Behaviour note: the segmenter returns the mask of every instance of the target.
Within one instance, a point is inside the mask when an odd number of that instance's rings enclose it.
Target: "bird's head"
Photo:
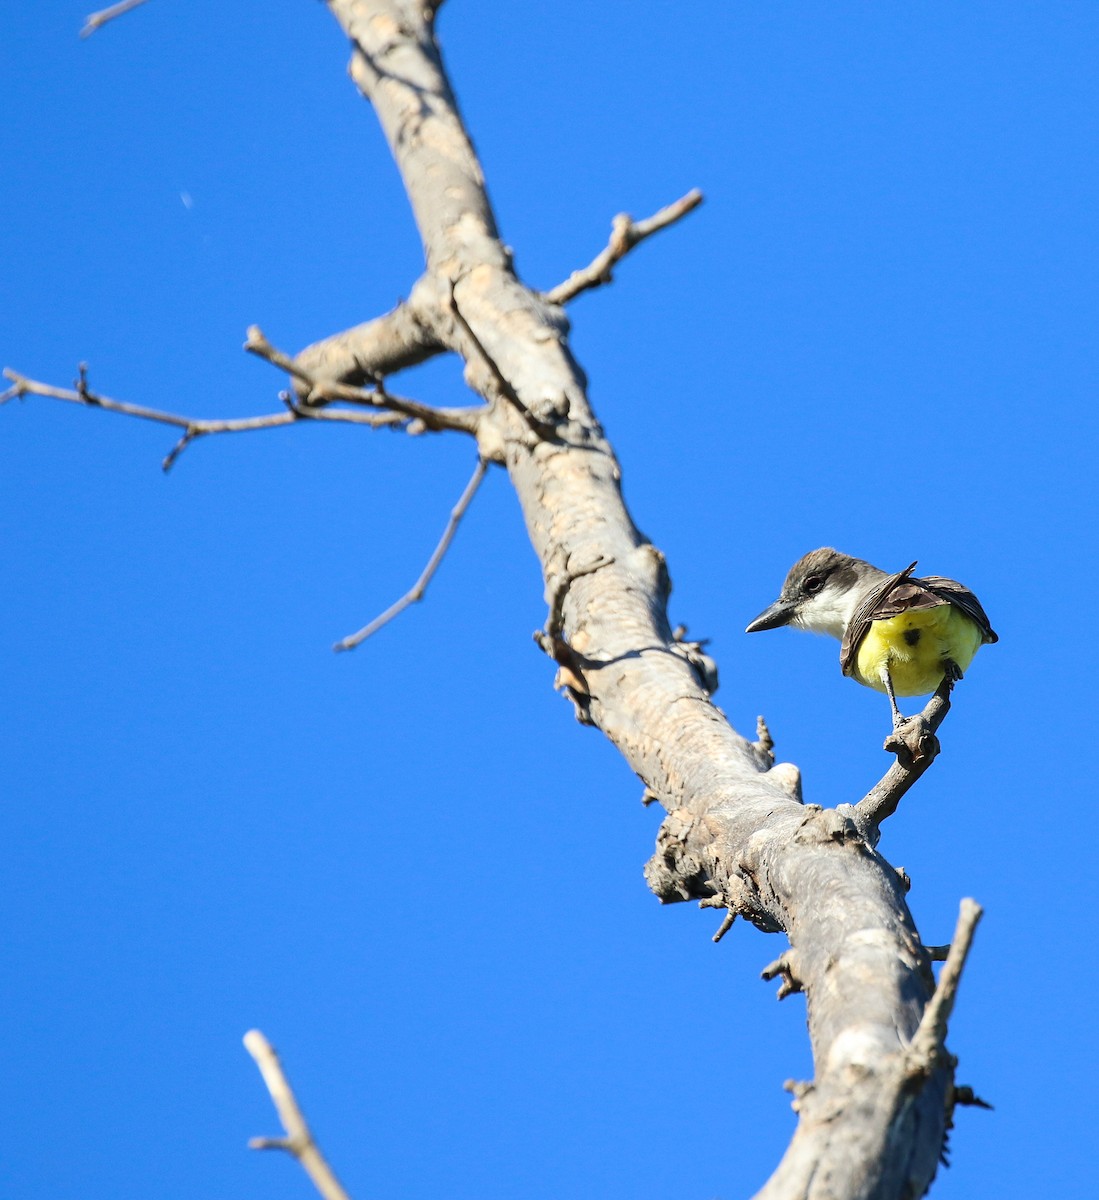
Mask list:
[[[842,639],[845,630],[868,586],[885,577],[883,572],[865,562],[827,547],[810,552],[797,561],[789,571],[778,598],[747,626],[746,632],[756,632],[788,625]]]

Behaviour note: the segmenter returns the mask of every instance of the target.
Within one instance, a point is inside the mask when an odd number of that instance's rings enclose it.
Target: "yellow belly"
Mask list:
[[[983,641],[978,626],[959,609],[948,603],[933,608],[913,611],[891,618],[872,622],[857,651],[854,675],[859,682],[882,692],[886,692],[881,670],[887,665],[897,696],[912,696],[928,694],[936,689],[944,677],[944,662],[951,659],[964,673]]]

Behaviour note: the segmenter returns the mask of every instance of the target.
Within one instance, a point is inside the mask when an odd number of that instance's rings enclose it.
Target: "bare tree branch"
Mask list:
[[[961,901],[957,925],[934,993],[925,1010],[908,1050],[908,1068],[910,1076],[928,1076],[944,1056],[948,1021],[953,1009],[962,974],[971,946],[976,927],[984,913],[981,907],[974,899],[966,898]]]
[[[926,771],[939,752],[939,743],[935,735],[950,708],[953,680],[946,676],[921,713],[907,719],[904,726],[885,741],[886,749],[896,752],[897,758],[880,781],[854,807],[842,806],[842,810],[849,813],[860,831],[874,846],[878,842],[880,824],[895,812],[902,797]]]
[[[389,410],[420,422],[423,428],[435,431],[448,430],[475,434],[481,410],[476,408],[437,408],[391,394],[378,384],[371,388],[360,388],[332,382],[318,381],[293,358],[273,347],[257,324],[248,328],[244,349],[286,372],[305,386],[302,397],[306,406],[314,406],[332,401],[341,401]]]
[[[342,382],[354,385],[376,380],[418,364],[446,351],[446,347],[428,323],[420,317],[416,302],[417,290],[414,286],[410,299],[399,304],[389,313],[323,339],[303,349],[295,358],[296,363],[316,381]]]
[[[125,14],[143,4],[147,0],[119,0],[121,1],[105,9],[94,12],[85,18],[85,23],[80,32],[80,37],[87,38],[98,29],[112,20]]]
[[[12,387],[0,395],[0,403],[28,395],[37,395],[122,414],[184,429],[184,434],[162,462],[163,470],[168,471],[185,448],[199,437],[213,434],[245,432],[292,425],[304,419],[339,422],[363,425],[375,428],[406,423],[408,418],[395,412],[370,413],[333,409],[302,410],[296,408],[277,413],[245,418],[211,419],[195,418],[115,400],[91,391],[86,382],[86,369],[82,363],[76,389],[72,390],[59,388],[30,379],[10,369],[4,369],[3,375],[14,383]]]
[[[75,389],[64,389],[33,380],[9,368],[2,372],[14,385],[0,395],[0,404],[29,395],[48,397],[182,428],[185,432],[161,464],[168,472],[185,448],[200,437],[213,434],[243,432],[291,425],[305,419],[366,425],[373,428],[405,426],[409,432],[448,431],[476,434],[483,408],[471,407],[438,408],[388,393],[383,387],[359,388],[343,384],[318,382],[290,356],[273,347],[257,325],[249,328],[244,349],[271,363],[304,385],[304,403],[299,404],[284,394],[288,411],[249,418],[206,419],[195,418],[115,400],[94,392],[87,385],[87,366],[81,363]],[[380,410],[369,413],[326,407],[334,400]]]
[[[728,931],[731,929],[736,919],[737,913],[733,910],[727,909],[720,925],[713,935],[711,939],[715,944],[720,942]]]
[[[333,649],[338,652],[354,649],[411,605],[419,601],[442,561],[464,515],[479,488],[487,469],[486,460],[479,458],[472,475],[451,513],[441,538],[417,581],[409,591],[381,614],[357,632],[334,644]]]
[[[701,204],[703,196],[700,190],[694,189],[680,199],[665,207],[649,218],[636,223],[627,213],[619,214],[612,220],[612,232],[607,247],[585,268],[574,271],[567,280],[545,293],[546,299],[555,304],[563,305],[585,291],[602,286],[612,281],[612,268],[635,246],[652,234],[674,223]]]
[[[249,1148],[260,1150],[275,1149],[290,1153],[301,1165],[324,1200],[350,1200],[316,1143],[283,1070],[276,1051],[259,1030],[252,1030],[245,1034],[243,1043],[259,1069],[287,1136],[279,1138],[264,1137],[250,1139]]]

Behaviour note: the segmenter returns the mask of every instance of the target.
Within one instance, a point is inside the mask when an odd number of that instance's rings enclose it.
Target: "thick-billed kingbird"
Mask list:
[[[749,633],[787,625],[836,637],[841,641],[840,665],[844,674],[890,696],[895,728],[903,721],[895,697],[931,694],[946,679],[959,680],[981,645],[999,640],[976,596],[957,581],[937,576],[914,577],[915,563],[892,576],[869,563],[826,547],[808,553],[791,567],[778,599],[746,627]]]

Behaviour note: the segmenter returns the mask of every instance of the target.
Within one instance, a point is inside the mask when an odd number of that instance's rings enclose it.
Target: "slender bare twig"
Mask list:
[[[449,547],[459,524],[475,495],[487,469],[487,462],[480,458],[462,494],[452,511],[441,538],[419,578],[409,591],[381,614],[357,632],[334,644],[333,649],[338,652],[354,649],[412,604],[420,600]]]
[[[256,1063],[287,1135],[281,1138],[260,1137],[251,1139],[248,1146],[253,1149],[276,1149],[288,1152],[297,1159],[324,1200],[349,1200],[348,1194],[339,1182],[316,1143],[283,1070],[275,1049],[259,1030],[250,1030],[243,1038],[244,1045]]]
[[[434,431],[447,430],[474,433],[482,410],[478,408],[437,408],[388,393],[379,383],[372,388],[360,388],[336,382],[318,380],[288,355],[272,345],[256,324],[248,328],[244,349],[284,371],[303,384],[307,390],[302,398],[307,408],[330,401],[340,401],[389,410],[421,423],[423,427]]]
[[[764,716],[760,714],[757,718],[756,732],[757,736],[754,744],[760,753],[773,759],[774,741]]]
[[[930,1074],[937,1066],[944,1051],[948,1020],[951,1015],[962,973],[972,942],[976,927],[983,914],[981,906],[974,899],[966,898],[961,901],[956,930],[939,977],[937,987],[922,1016],[918,1027],[910,1043],[906,1057],[908,1074],[913,1077]]]
[[[613,267],[637,244],[652,234],[677,221],[700,204],[703,198],[701,191],[694,189],[679,200],[663,208],[652,216],[639,222],[634,222],[628,214],[619,214],[612,220],[612,233],[607,246],[587,267],[574,271],[569,278],[543,295],[553,304],[563,305],[585,291],[593,289],[611,282]]]
[[[342,422],[378,427],[401,424],[409,418],[392,412],[368,413],[336,409],[320,409],[312,410],[292,408],[287,411],[252,417],[220,419],[200,419],[115,400],[91,391],[87,386],[85,369],[82,364],[76,389],[72,390],[59,388],[30,379],[10,369],[5,369],[3,373],[14,385],[0,395],[0,403],[27,395],[37,395],[131,416],[184,429],[184,434],[161,463],[166,472],[186,447],[199,437],[213,434],[241,432],[292,425],[303,419]]]
[[[733,927],[737,914],[732,909],[728,909],[719,927],[712,936],[712,940],[715,944],[720,942],[728,931]]]
[[[146,0],[120,0],[120,2],[88,15],[85,19],[85,23],[80,32],[80,37],[87,38],[99,28],[112,20],[125,14],[146,2]]]

